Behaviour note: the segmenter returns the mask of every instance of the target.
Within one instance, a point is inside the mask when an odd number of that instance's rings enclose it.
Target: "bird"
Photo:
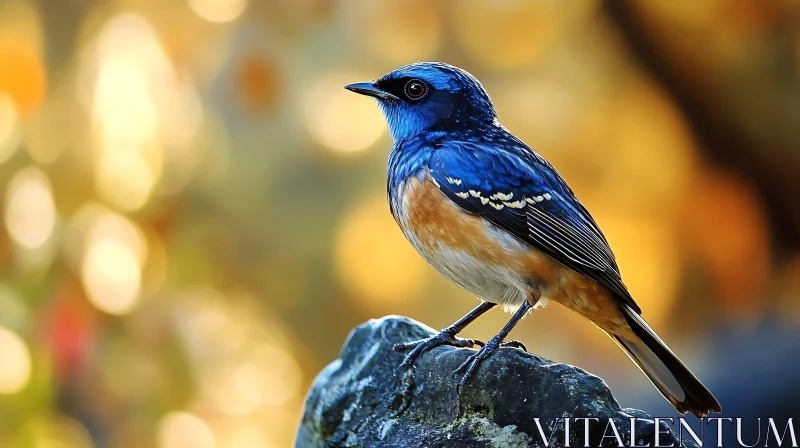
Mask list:
[[[460,392],[482,363],[504,346],[526,349],[519,341],[505,341],[511,331],[528,312],[554,302],[569,308],[607,333],[625,352],[680,414],[691,412],[701,419],[710,412],[722,412],[718,401],[667,346],[641,316],[642,311],[623,282],[614,254],[600,228],[553,165],[501,124],[489,95],[476,77],[462,69],[442,62],[417,62],[395,69],[376,81],[348,84],[345,89],[375,99],[386,121],[394,144],[388,158],[387,191],[390,211],[406,238],[424,259],[442,275],[479,299],[479,304],[462,318],[430,338],[395,346],[407,352],[401,365],[410,369],[421,354],[440,345],[478,348],[454,373],[463,375],[457,385]],[[484,343],[456,336],[467,326],[496,305],[515,313],[499,333]]]

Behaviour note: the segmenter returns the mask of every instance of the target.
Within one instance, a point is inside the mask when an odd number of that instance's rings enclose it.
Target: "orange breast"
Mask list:
[[[466,212],[446,197],[427,176],[423,181],[413,178],[409,180],[408,191],[408,225],[413,228],[419,241],[432,249],[442,244],[450,249],[463,251],[487,263],[511,267],[521,275],[536,277],[544,283],[554,283],[558,273],[563,267],[550,257],[502,230],[498,229],[481,216]]]
[[[446,197],[427,176],[422,182],[414,176],[407,182],[407,204],[406,209],[408,224],[415,234],[418,241],[433,250],[443,245],[449,249],[466,252],[486,262],[497,264],[515,263],[508,252],[499,247],[496,241],[489,238],[486,231],[486,223],[482,217],[464,211]]]

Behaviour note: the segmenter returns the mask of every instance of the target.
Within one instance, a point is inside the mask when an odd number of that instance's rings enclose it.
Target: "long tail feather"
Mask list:
[[[610,336],[624,349],[629,356],[646,375],[667,400],[681,413],[691,412],[698,417],[703,417],[710,412],[721,412],[721,406],[711,393],[672,352],[641,317],[638,313],[626,306],[622,306],[622,311],[635,336],[633,339],[615,335]]]

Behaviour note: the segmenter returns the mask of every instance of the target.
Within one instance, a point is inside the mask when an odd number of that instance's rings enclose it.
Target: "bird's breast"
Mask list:
[[[464,211],[446,197],[435,184],[427,173],[419,177],[410,177],[401,183],[396,194],[396,200],[393,208],[397,222],[415,246],[427,251],[445,248],[454,251],[462,251],[481,258],[488,263],[505,264],[510,262],[507,251],[487,251],[483,248],[496,244],[487,235],[486,223],[482,217]]]
[[[427,173],[417,176],[412,176],[399,183],[396,189],[390,192],[394,217],[407,238],[416,249],[430,264],[447,278],[468,291],[485,300],[514,307],[520,304],[530,296],[530,289],[533,284],[555,284],[562,267],[556,262],[505,231],[496,227],[481,216],[464,211],[442,193]]]

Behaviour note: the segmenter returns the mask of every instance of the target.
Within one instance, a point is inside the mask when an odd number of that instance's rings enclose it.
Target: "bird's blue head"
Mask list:
[[[432,62],[422,62],[404,66],[391,72],[374,82],[350,84],[345,88],[354,92],[376,98],[386,119],[392,136],[396,143],[426,131],[445,131],[474,128],[481,125],[493,123],[496,118],[496,113],[488,96],[480,82],[473,76],[464,70],[448,64]]]

